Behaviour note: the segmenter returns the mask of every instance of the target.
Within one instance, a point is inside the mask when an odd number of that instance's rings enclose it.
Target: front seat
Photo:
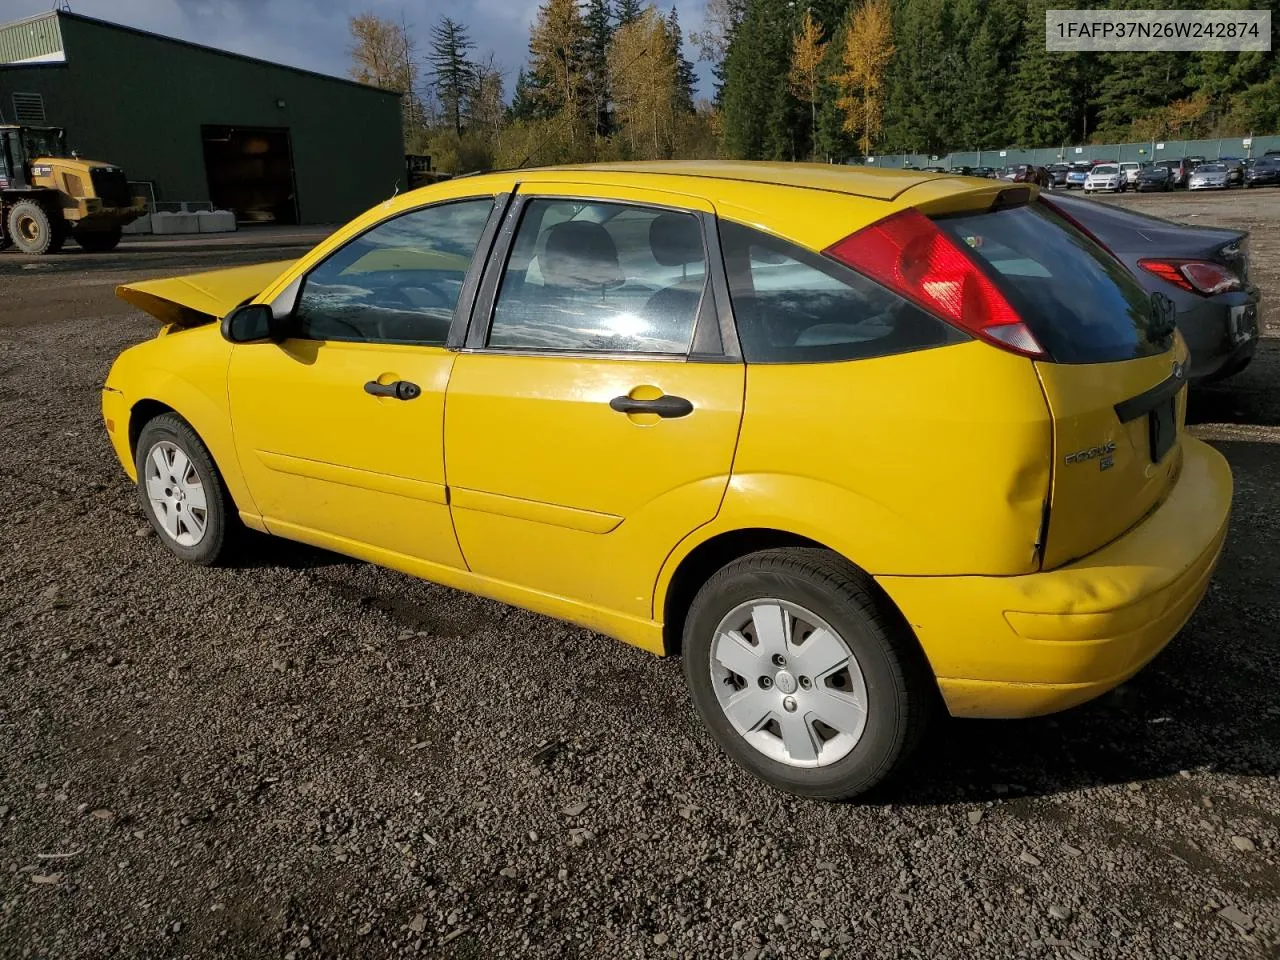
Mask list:
[[[652,256],[662,266],[682,268],[682,280],[653,294],[647,302],[645,312],[651,323],[664,329],[683,328],[696,311],[705,285],[705,270],[701,270],[692,277],[688,277],[688,266],[692,264],[705,265],[705,254],[700,226],[694,218],[685,214],[665,213],[654,218],[650,225],[649,238]]]
[[[616,245],[607,230],[599,224],[587,221],[568,221],[555,225],[548,233],[540,263],[544,284],[562,296],[569,291],[597,291],[602,295],[607,288],[619,286],[626,281],[621,269]]]

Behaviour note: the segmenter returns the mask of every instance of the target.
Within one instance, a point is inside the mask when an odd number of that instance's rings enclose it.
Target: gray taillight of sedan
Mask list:
[[[1227,189],[1230,175],[1226,166],[1222,164],[1201,164],[1190,175],[1188,186],[1190,190],[1215,189]]]
[[[1121,260],[1148,292],[1160,292],[1171,298],[1177,307],[1177,325],[1191,352],[1190,379],[1201,382],[1224,379],[1244,369],[1252,359],[1259,334],[1260,294],[1248,277],[1248,232],[1225,228],[1188,226],[1120,208],[1108,203],[1057,193],[1047,200],[1089,232]]]

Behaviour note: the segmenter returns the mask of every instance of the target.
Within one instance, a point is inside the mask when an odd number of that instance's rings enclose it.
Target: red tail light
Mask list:
[[[1241,285],[1239,277],[1227,267],[1211,261],[1142,259],[1137,262],[1145,270],[1185,290],[1208,296],[1240,289]]]
[[[1045,358],[1044,349],[1001,292],[960,247],[916,209],[908,209],[892,215],[833,244],[824,252],[838,261],[861,272],[967,332],[1005,350],[1033,358]]]

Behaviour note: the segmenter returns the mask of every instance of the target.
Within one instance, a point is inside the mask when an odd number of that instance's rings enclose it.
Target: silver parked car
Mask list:
[[[1232,229],[1184,225],[1138,213],[1104,202],[1069,196],[1062,192],[1045,199],[1093,234],[1122,261],[1149,293],[1161,292],[1175,302],[1177,325],[1190,350],[1190,379],[1201,382],[1224,379],[1244,369],[1253,357],[1259,334],[1259,290],[1249,282],[1248,232]]]
[[[1221,163],[1203,163],[1194,169],[1189,178],[1188,186],[1190,190],[1219,189],[1228,189],[1230,175],[1227,166]]]

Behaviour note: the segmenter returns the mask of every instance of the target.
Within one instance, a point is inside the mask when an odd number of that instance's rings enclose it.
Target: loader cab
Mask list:
[[[0,189],[22,188],[28,185],[25,167],[24,155],[18,128],[14,127],[0,126]]]
[[[0,125],[0,179],[6,180],[8,188],[32,187],[30,163],[39,158],[70,158],[66,143],[65,131],[61,128]]]

